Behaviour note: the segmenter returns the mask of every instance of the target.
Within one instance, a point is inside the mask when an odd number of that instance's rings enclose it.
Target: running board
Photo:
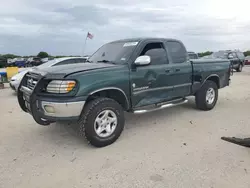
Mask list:
[[[168,103],[163,104],[159,106],[157,106],[157,104],[155,108],[143,109],[139,109],[132,112],[135,114],[141,114],[145,113],[159,110],[172,107],[184,104],[188,102],[188,100],[186,99],[182,99],[181,101]]]

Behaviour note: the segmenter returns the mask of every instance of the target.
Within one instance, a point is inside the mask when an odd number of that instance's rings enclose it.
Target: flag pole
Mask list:
[[[84,54],[86,46],[86,42],[88,37],[88,32],[87,32],[85,40],[83,49],[83,53],[82,56],[84,56]]]

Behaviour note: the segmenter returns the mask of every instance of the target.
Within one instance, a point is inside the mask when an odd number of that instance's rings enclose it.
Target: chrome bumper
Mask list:
[[[85,103],[85,101],[71,102],[63,103],[49,102],[45,101],[41,101],[41,106],[44,112],[44,114],[45,116],[61,118],[75,117],[79,117],[81,113]]]

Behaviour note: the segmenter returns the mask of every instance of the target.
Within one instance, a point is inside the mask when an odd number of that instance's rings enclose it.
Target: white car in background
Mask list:
[[[66,57],[62,58],[58,58],[54,59],[42,64],[42,65],[37,66],[36,69],[41,69],[49,67],[63,65],[68,64],[83,63],[88,59],[85,57]],[[10,86],[13,90],[17,91],[17,90],[22,79],[25,74],[29,71],[33,69],[34,68],[29,68],[27,69],[22,71],[12,77],[9,84],[10,84]]]

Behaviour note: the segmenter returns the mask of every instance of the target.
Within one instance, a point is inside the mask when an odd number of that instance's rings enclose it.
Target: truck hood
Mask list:
[[[107,63],[80,63],[78,64],[71,64],[55,66],[43,68],[34,68],[31,72],[35,73],[40,74],[49,78],[50,77],[52,77],[56,76],[62,78],[68,75],[75,73],[88,71],[100,69],[106,69],[116,67],[120,65],[111,64]]]

